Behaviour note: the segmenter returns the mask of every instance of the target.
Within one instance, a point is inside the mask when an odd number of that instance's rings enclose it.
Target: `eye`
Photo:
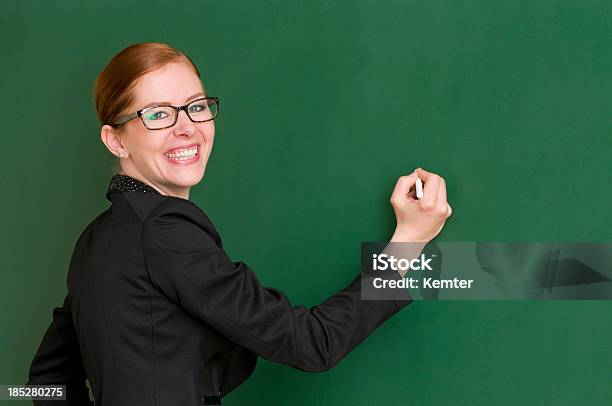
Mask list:
[[[207,107],[205,103],[195,103],[197,104],[190,105],[189,108],[190,112],[194,112],[195,113],[204,111]]]
[[[164,118],[168,116],[166,112],[164,111],[153,111],[146,113],[145,119],[150,120],[159,120]]]

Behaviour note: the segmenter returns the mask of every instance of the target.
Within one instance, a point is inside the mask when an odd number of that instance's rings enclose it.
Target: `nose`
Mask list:
[[[184,110],[180,110],[178,113],[177,121],[174,128],[175,135],[192,136],[195,134],[196,128],[195,123],[191,121],[187,114]]]

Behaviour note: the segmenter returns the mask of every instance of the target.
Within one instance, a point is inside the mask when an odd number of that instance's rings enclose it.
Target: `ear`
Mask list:
[[[122,141],[122,138],[119,130],[109,125],[103,125],[101,129],[101,139],[104,144],[111,153],[116,156],[126,155],[127,153],[126,149]]]

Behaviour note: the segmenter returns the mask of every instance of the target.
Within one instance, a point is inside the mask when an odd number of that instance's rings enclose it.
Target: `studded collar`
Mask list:
[[[106,197],[110,202],[110,194],[115,192],[119,193],[124,192],[139,192],[144,193],[161,194],[151,186],[139,180],[128,175],[117,173],[112,178],[106,193]]]

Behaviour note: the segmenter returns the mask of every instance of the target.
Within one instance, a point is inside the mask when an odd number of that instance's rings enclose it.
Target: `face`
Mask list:
[[[102,140],[112,153],[118,156],[121,152],[125,156],[120,159],[122,172],[145,182],[157,189],[160,193],[188,199],[190,188],[200,182],[204,174],[208,158],[212,149],[215,131],[214,120],[203,122],[192,122],[184,111],[180,111],[175,125],[169,128],[152,130],[146,128],[140,118],[133,119],[124,124],[114,128],[106,125],[102,129]],[[199,78],[189,65],[183,62],[168,64],[161,68],[141,76],[135,84],[134,101],[124,113],[129,114],[141,109],[151,103],[166,102],[174,106],[182,106],[199,97],[204,96],[202,84]],[[186,149],[191,150],[196,147],[196,156],[192,159],[178,160],[176,154]]]

